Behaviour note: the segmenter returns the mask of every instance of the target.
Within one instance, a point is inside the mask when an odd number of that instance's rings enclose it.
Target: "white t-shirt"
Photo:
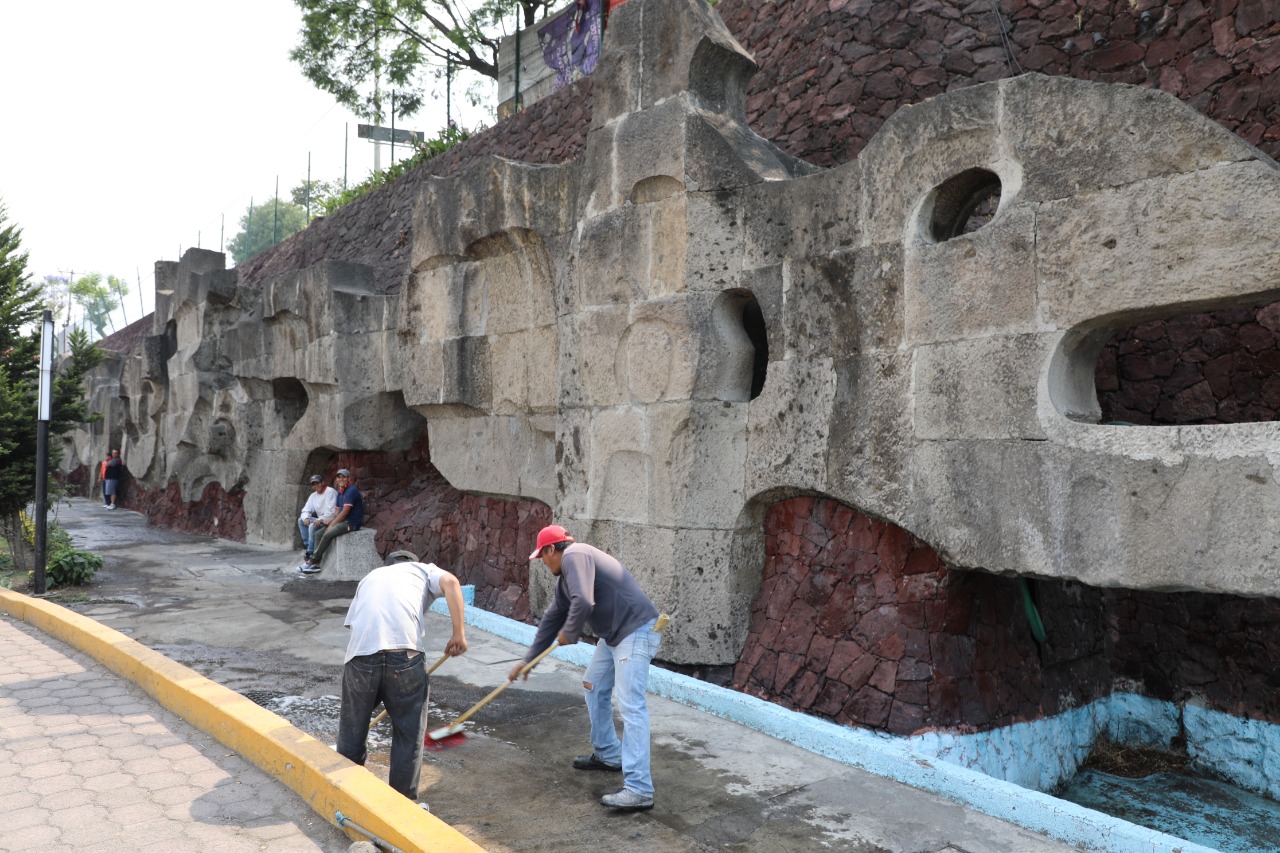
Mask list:
[[[384,650],[408,649],[424,651],[425,613],[435,599],[443,594],[439,581],[446,572],[434,564],[415,562],[402,562],[374,569],[361,580],[344,621],[351,632],[344,663],[356,656],[372,654]]]
[[[326,487],[323,492],[317,494],[313,490],[305,503],[300,515],[300,520],[308,520],[314,518],[326,520],[336,514],[336,507],[338,496],[337,491],[331,487]]]

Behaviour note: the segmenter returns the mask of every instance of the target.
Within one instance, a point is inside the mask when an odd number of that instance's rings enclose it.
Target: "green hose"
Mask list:
[[[1033,600],[1029,583],[1025,577],[1018,576],[1017,581],[1023,602],[1025,611],[1029,621],[1033,637],[1038,644],[1043,644],[1046,640],[1045,630],[1037,608]]]

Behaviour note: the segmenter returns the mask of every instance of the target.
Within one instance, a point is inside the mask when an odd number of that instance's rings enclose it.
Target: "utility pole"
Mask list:
[[[51,310],[45,309],[42,316],[41,352],[39,368],[39,374],[36,464],[35,524],[34,539],[35,556],[34,591],[36,595],[43,595],[46,590],[48,444],[52,402],[52,379],[54,355],[54,327]]]

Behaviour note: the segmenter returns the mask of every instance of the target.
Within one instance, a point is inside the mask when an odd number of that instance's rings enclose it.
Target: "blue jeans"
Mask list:
[[[307,553],[313,553],[315,544],[323,534],[326,528],[322,526],[311,526],[306,521],[299,519],[298,524],[298,528],[304,548]]]
[[[624,787],[644,796],[652,796],[654,792],[650,762],[650,726],[646,695],[649,666],[660,645],[661,635],[651,631],[656,620],[651,620],[613,647],[602,641],[597,642],[592,659],[583,676],[584,695],[591,724],[591,742],[594,753],[602,760],[623,766]],[[612,710],[612,696],[616,690],[623,726],[623,735],[620,742],[616,732]]]
[[[427,709],[425,701],[428,681],[423,653],[403,651],[382,651],[374,654],[354,657],[344,665],[340,717],[336,748],[339,753],[361,766],[367,757],[366,743],[372,712],[380,700],[385,706],[393,728],[389,775],[390,787],[412,800],[417,801]]]

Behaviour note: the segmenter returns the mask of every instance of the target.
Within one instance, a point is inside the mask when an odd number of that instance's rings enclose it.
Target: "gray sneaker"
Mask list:
[[[617,793],[603,796],[600,802],[606,807],[623,811],[644,810],[653,809],[654,803],[652,796],[643,796],[629,789],[624,788]]]

